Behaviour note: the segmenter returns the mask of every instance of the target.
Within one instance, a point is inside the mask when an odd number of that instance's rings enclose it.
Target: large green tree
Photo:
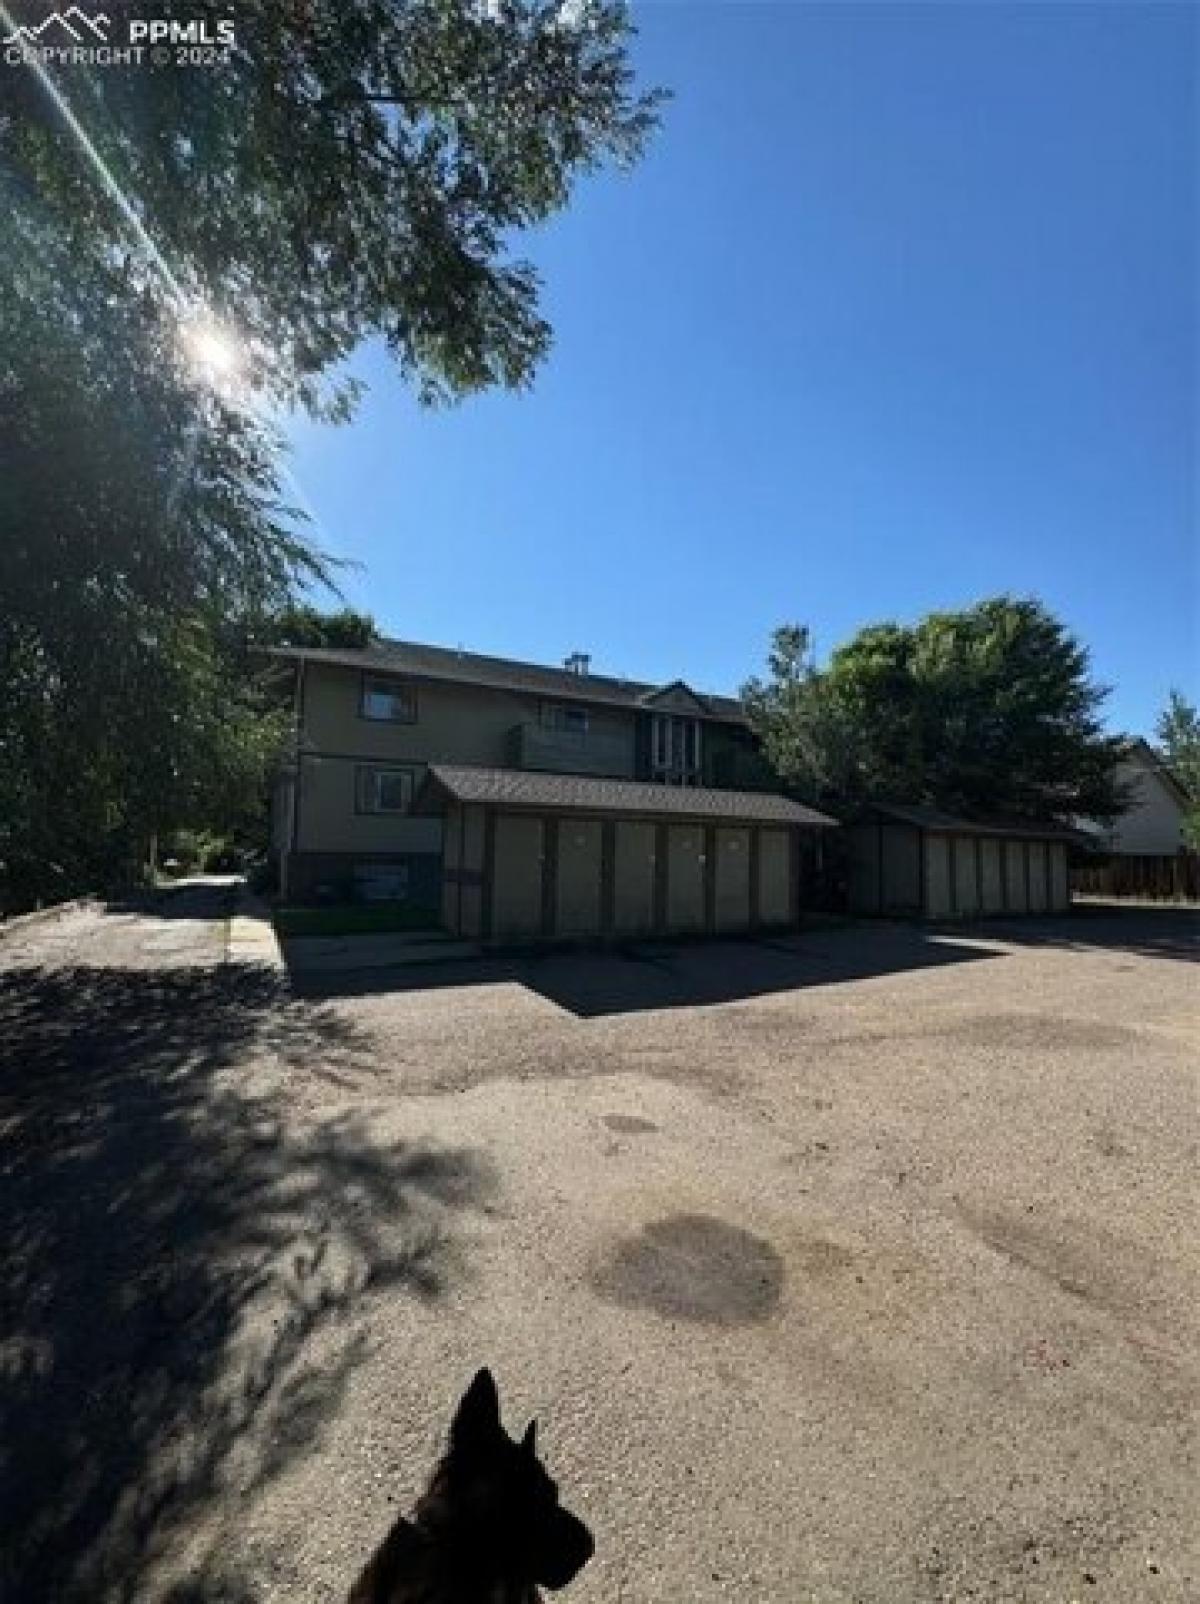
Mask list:
[[[1184,836],[1189,846],[1200,851],[1200,714],[1195,705],[1176,688],[1170,692],[1167,706],[1158,719],[1155,733],[1161,749],[1172,772],[1189,796],[1189,804],[1184,821]]]
[[[812,800],[852,807],[869,801],[924,802],[973,817],[1067,823],[1081,817],[1111,819],[1125,801],[1114,777],[1121,742],[1105,733],[1100,715],[1107,692],[1091,678],[1086,651],[1062,623],[1036,601],[997,596],[964,611],[933,613],[912,627],[890,623],[870,626],[833,652],[825,669],[816,667],[805,630],[790,625],[776,634],[768,679],[750,681],[743,694],[768,756],[781,775]]]
[[[344,418],[356,399],[344,362],[364,339],[381,339],[424,400],[449,400],[493,384],[527,385],[550,344],[535,271],[513,251],[520,234],[562,208],[582,174],[636,157],[656,118],[657,98],[634,89],[625,7],[603,0],[551,5],[504,0],[245,0],[236,8],[237,44],[226,64],[193,68],[54,68],[49,83],[34,70],[5,65],[0,138],[0,907],[100,882],[126,866],[150,832],[213,819],[259,787],[280,723],[246,673],[245,642],[331,572],[308,538],[273,420],[289,405]],[[165,1],[155,15],[225,16],[228,7]]]

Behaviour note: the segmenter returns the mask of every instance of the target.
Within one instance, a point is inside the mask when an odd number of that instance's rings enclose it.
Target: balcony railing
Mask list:
[[[633,772],[633,745],[632,732],[626,737],[614,732],[592,729],[582,732],[552,730],[534,722],[515,725],[508,733],[508,765],[514,768],[630,778]]]

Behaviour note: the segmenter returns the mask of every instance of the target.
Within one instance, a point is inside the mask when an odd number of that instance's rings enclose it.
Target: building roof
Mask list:
[[[745,723],[745,712],[736,698],[698,692],[678,681],[666,686],[592,673],[490,656],[440,646],[382,638],[363,648],[268,647],[270,656],[299,661],[323,662],[357,669],[530,693],[596,704],[650,709],[671,690],[685,692],[697,705],[697,715],[727,722]]]
[[[711,822],[754,823],[832,827],[837,821],[778,794],[720,790],[557,773],[431,764],[416,803],[415,812],[438,812],[447,800],[514,809],[653,816]]]
[[[868,810],[870,816],[934,832],[1008,837],[1020,839],[1057,839],[1071,841],[1078,839],[1078,832],[1055,825],[1042,825],[1026,822],[968,820],[926,805],[878,804]]]
[[[1176,802],[1183,808],[1187,808],[1192,801],[1185,785],[1163,754],[1142,737],[1136,737],[1128,742],[1123,755],[1126,761],[1138,763],[1144,771],[1152,774],[1169,791]]]

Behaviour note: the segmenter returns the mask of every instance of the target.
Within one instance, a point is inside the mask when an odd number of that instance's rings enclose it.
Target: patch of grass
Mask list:
[[[375,904],[344,904],[319,907],[276,907],[273,917],[277,932],[283,937],[326,936],[436,929],[438,921],[432,911],[425,907],[403,903],[379,903]]]

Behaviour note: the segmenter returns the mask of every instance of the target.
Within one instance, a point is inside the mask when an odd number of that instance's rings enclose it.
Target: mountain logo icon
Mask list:
[[[66,11],[53,11],[39,24],[19,25],[2,41],[5,45],[22,43],[35,45],[45,43],[55,44],[72,43],[84,45],[98,43],[107,44],[111,18],[103,13],[87,14],[77,5],[71,5]]]

